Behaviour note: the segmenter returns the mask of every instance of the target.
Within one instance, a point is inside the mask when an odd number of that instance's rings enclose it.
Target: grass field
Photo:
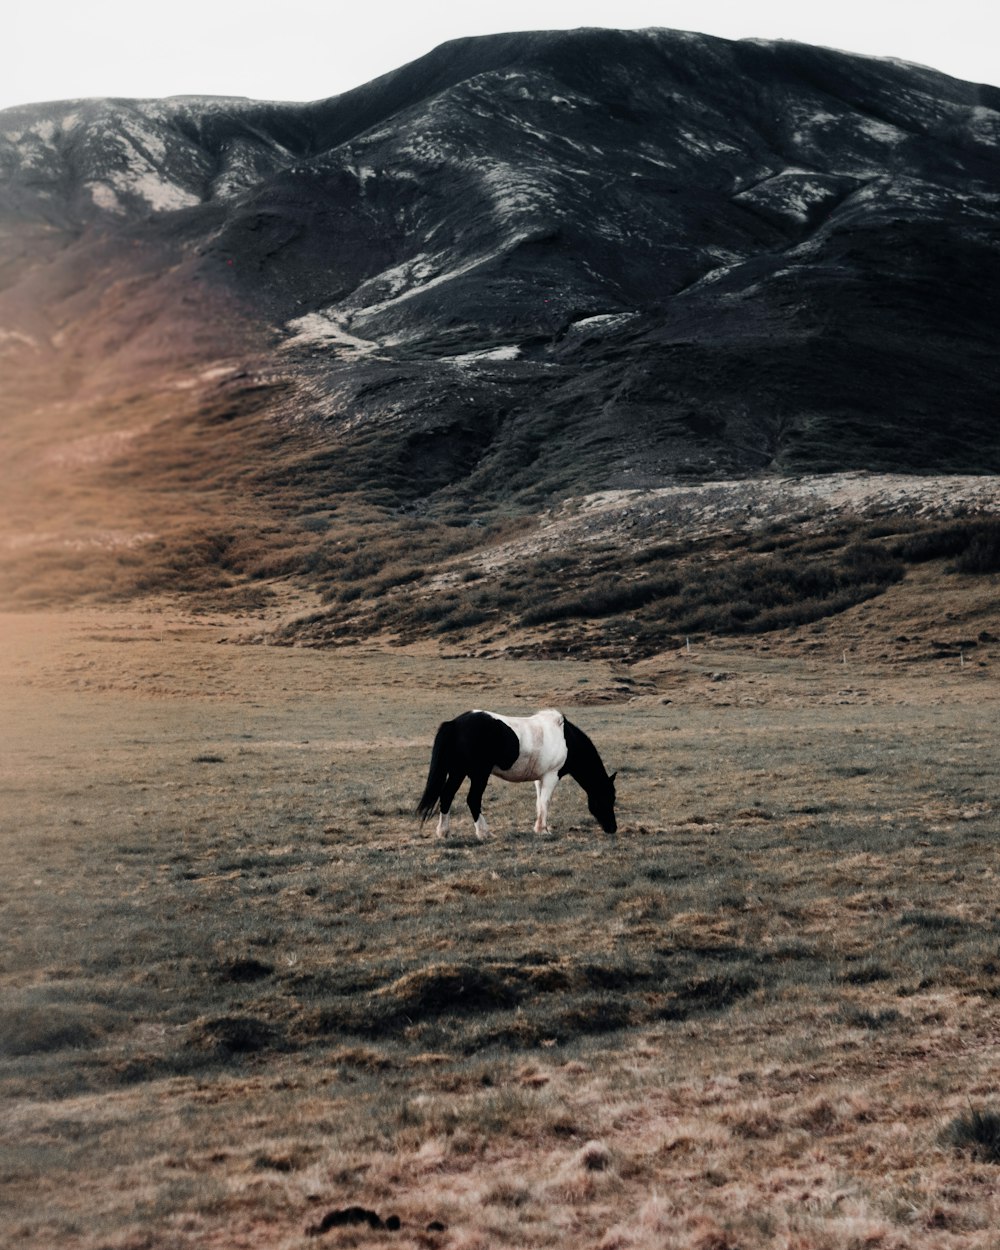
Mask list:
[[[1000,957],[997,646],[920,662],[829,636],[674,650],[625,669],[606,661],[444,658],[427,648],[231,646],[258,626],[161,610],[112,609],[3,617],[0,1024],[0,1242],[34,1250],[310,1246],[748,1248],[996,1246]],[[413,817],[438,720],[483,703],[503,712],[560,705],[590,734],[619,779],[619,835],[602,835],[569,778],[556,789],[549,839],[532,834],[534,789],[491,782],[485,802],[494,837],[478,844],[463,807],[447,842]]]

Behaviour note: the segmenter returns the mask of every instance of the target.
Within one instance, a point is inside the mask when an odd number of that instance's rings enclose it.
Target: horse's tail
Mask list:
[[[449,758],[454,736],[454,723],[448,720],[440,725],[434,740],[428,776],[424,792],[417,808],[422,823],[431,816],[441,796],[449,770]]]

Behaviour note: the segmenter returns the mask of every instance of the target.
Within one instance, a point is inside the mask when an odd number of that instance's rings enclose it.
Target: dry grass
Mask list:
[[[554,1246],[697,1247],[990,1246],[1000,1211],[986,1130],[995,1121],[994,1042],[1000,1018],[995,698],[987,646],[976,664],[852,660],[847,681],[839,637],[797,659],[797,647],[668,653],[626,672],[606,663],[441,659],[417,652],[218,646],[246,624],[140,613],[6,619],[2,689],[5,756],[2,1012],[2,1225],[11,1243],[32,1247]],[[492,783],[487,798],[495,838],[480,846],[464,827],[442,844],[411,816],[437,720],[483,701],[512,710],[551,702],[572,708],[621,776],[620,835],[601,835],[569,780],[556,791],[554,838],[531,834],[531,789]],[[353,1206],[381,1223],[341,1221]]]
[[[408,643],[445,638],[450,645],[502,653],[513,643],[536,654],[601,654],[630,661],[657,653],[690,636],[746,636],[831,621],[857,605],[877,600],[931,559],[958,585],[990,584],[1000,566],[1000,531],[990,479],[858,478],[733,482],[568,499],[542,513],[516,499],[458,506],[447,494],[402,506],[371,467],[351,484],[334,430],[302,424],[299,385],[251,353],[213,359],[188,372],[167,367],[145,382],[99,371],[77,387],[63,377],[33,378],[0,400],[0,598],[27,609],[182,593],[191,612],[264,613],[273,605],[273,581],[293,582],[308,597],[309,609],[281,622],[277,640],[318,646],[375,636]]]
[[[903,581],[916,579],[930,563],[944,593],[960,598],[992,588],[1000,560],[1000,522],[990,516],[926,519],[901,514],[874,518],[856,514],[831,520],[812,515],[678,539],[676,517],[644,532],[609,533],[606,541],[580,539],[576,531],[558,529],[552,518],[508,520],[472,528],[429,521],[371,519],[366,526],[345,529],[334,523],[306,564],[309,580],[321,587],[322,607],[283,621],[274,639],[325,646],[363,637],[389,637],[402,644],[444,639],[448,645],[487,654],[517,653],[539,655],[602,655],[632,663],[694,638],[744,637],[827,624],[860,605],[880,601]],[[746,487],[734,482],[725,493],[730,504]]]

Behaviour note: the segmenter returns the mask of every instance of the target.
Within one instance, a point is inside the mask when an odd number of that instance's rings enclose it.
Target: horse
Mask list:
[[[438,835],[448,835],[451,805],[465,777],[471,778],[467,802],[475,824],[476,836],[481,840],[490,832],[482,813],[482,799],[490,775],[512,782],[536,782],[536,833],[548,833],[548,804],[558,780],[568,774],[586,791],[590,812],[607,834],[616,833],[614,773],[609,776],[596,748],[587,735],[555,709],[548,708],[527,717],[511,717],[475,708],[439,725],[434,741],[428,777],[417,811],[422,823],[439,808]]]

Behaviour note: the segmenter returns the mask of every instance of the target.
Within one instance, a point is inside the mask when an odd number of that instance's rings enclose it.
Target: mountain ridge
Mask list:
[[[1,402],[11,512],[30,519],[33,496],[52,488],[52,447],[98,435],[118,456],[64,471],[59,497],[114,488],[125,511],[177,499],[203,522],[244,509],[261,528],[350,500],[394,514],[462,518],[531,510],[593,491],[766,473],[1000,471],[995,327],[1000,319],[1000,91],[912,65],[781,41],[729,40],[659,29],[626,32],[586,29],[458,39],[343,95],[301,105],[217,98],[53,103],[0,113],[0,350],[9,385]],[[194,464],[207,439],[212,465],[199,485]]]

